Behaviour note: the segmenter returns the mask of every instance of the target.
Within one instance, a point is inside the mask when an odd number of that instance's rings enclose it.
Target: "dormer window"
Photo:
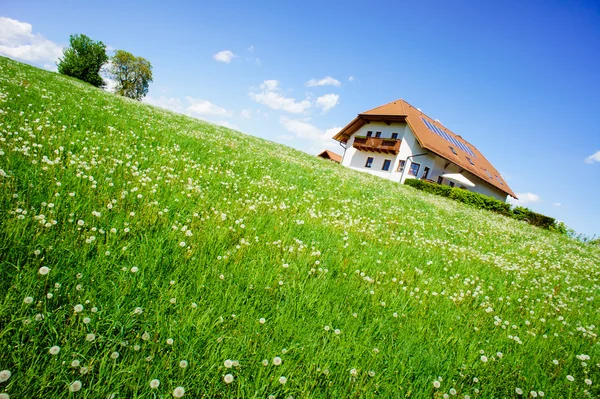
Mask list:
[[[475,165],[471,158],[467,157],[466,158],[469,162],[471,165]]]
[[[458,155],[454,148],[450,146],[449,147],[450,149],[454,155]]]

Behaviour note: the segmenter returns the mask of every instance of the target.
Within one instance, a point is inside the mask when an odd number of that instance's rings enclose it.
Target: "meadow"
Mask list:
[[[0,57],[0,398],[403,398],[600,398],[600,250],[552,232],[354,171],[287,147],[101,91],[79,81]]]

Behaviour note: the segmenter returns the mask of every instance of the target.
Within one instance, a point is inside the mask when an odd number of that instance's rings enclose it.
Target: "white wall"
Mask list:
[[[351,136],[347,143],[341,164],[350,168],[394,181],[403,183],[407,178],[421,178],[426,167],[430,168],[428,179],[436,181],[440,175],[447,173],[461,173],[476,185],[472,188],[466,189],[486,195],[505,201],[507,196],[505,193],[478,177],[464,170],[457,165],[422,148],[406,123],[393,123],[389,125],[382,122],[371,122],[363,126]],[[359,151],[353,148],[354,136],[366,136],[368,131],[373,131],[372,137],[375,137],[376,132],[382,132],[381,138],[391,138],[392,133],[398,133],[398,138],[402,140],[398,155]],[[420,164],[417,176],[409,175],[410,166],[412,162]],[[406,160],[411,157],[405,164],[405,169],[403,173],[396,171],[400,160]],[[385,159],[391,160],[390,170],[386,171],[381,170]],[[368,168],[364,167],[369,156],[373,158],[372,167]],[[444,179],[442,184],[448,184],[448,181]],[[428,155],[418,155],[426,153]]]

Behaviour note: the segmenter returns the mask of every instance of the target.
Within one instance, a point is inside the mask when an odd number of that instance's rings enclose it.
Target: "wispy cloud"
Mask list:
[[[291,133],[297,138],[309,141],[314,151],[320,151],[326,146],[332,146],[333,142],[332,137],[341,130],[341,127],[334,127],[324,130],[319,128],[304,120],[293,119],[283,116],[280,119],[280,123],[287,131]]]
[[[340,95],[334,94],[327,94],[317,98],[316,102],[316,106],[323,109],[323,113],[329,112],[328,111],[333,108],[338,104]]]
[[[257,93],[252,90],[249,94],[250,98],[259,103],[266,105],[271,108],[277,110],[283,110],[292,113],[302,113],[306,110],[311,107],[311,102],[305,99],[305,100],[298,101],[294,98],[286,97],[280,92],[279,81],[275,80],[265,80],[260,86],[261,91]]]
[[[516,196],[520,199],[516,200],[515,199],[509,197],[508,201],[513,204],[520,206],[524,206],[539,202],[542,200],[540,196],[536,194],[529,192],[525,193],[517,193]]]
[[[341,85],[340,81],[330,76],[328,76],[324,78],[319,80],[314,78],[311,79],[305,83],[305,86],[309,87],[322,86],[331,85],[336,87],[340,87]]]
[[[233,58],[238,57],[232,51],[228,50],[223,50],[213,55],[213,57],[216,61],[225,63],[229,64],[232,60]]]
[[[162,96],[156,98],[148,96],[143,99],[143,102],[159,107],[183,114],[223,125],[225,125],[225,122],[215,122],[209,118],[217,117],[221,118],[226,117],[231,117],[234,113],[207,100],[194,98],[189,96],[185,97],[185,102],[178,98]]]
[[[30,63],[52,70],[56,69],[54,64],[62,55],[62,47],[37,33],[33,33],[33,28],[31,24],[4,17],[0,17],[0,54],[4,55],[13,59]]]
[[[592,164],[598,162],[600,162],[600,151],[597,151],[597,152],[591,155],[584,160],[584,162],[588,164]]]

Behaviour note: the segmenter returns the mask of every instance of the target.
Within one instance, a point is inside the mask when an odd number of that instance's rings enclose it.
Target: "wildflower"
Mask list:
[[[50,271],[51,270],[48,267],[44,266],[41,267],[40,267],[38,271],[40,275],[47,275]]]
[[[434,388],[440,388],[441,385],[439,381],[438,380],[434,380],[433,383]]]
[[[78,304],[76,306],[75,304],[74,310],[77,314],[78,313],[82,312],[84,307],[82,306],[84,305]]]
[[[566,377],[568,381],[572,382],[574,381],[574,377],[571,375],[567,375]]]
[[[559,363],[559,361],[555,359],[552,361],[554,365],[558,365]]]
[[[481,358],[480,358],[482,362],[486,363],[488,360],[488,358],[484,355],[482,355]]]
[[[109,356],[113,359],[117,359],[120,355],[118,352],[115,351]]]
[[[184,396],[185,392],[184,388],[180,386],[176,388],[175,388],[173,392],[173,396],[176,398],[180,398]]]
[[[522,389],[517,387],[515,390],[515,391],[518,395],[522,395],[523,394],[523,390]]]
[[[263,366],[268,366],[269,363],[267,359],[263,359],[262,362]]]
[[[98,307],[92,307],[91,310],[92,313],[96,313],[98,309],[96,308]]]
[[[76,368],[80,366],[80,361],[76,359],[72,361],[71,364],[72,367]]]
[[[137,269],[139,268],[135,266],[131,268],[131,272],[133,273],[137,273],[139,269]]]
[[[234,378],[232,374],[226,374],[224,377],[224,382],[228,384],[231,384],[229,383],[233,382]]]
[[[88,333],[86,336],[86,341],[91,342],[95,340],[96,338],[95,334],[91,333]]]
[[[77,392],[81,390],[82,386],[82,385],[81,381],[77,380],[70,384],[69,389],[70,392]]]
[[[375,371],[372,370],[368,372],[368,374],[370,377],[374,377],[375,375]]]
[[[231,368],[233,365],[233,361],[229,359],[228,359],[224,361],[224,366],[227,368]]]
[[[182,247],[182,248],[186,246],[186,243],[182,241],[182,242],[179,243],[180,247]]]
[[[449,392],[450,392],[451,395],[455,396],[457,393],[456,389],[452,388],[451,388]]]
[[[25,297],[23,301],[26,304],[31,304],[33,302],[33,298],[29,296],[27,297]]]
[[[161,382],[157,379],[152,379],[149,384],[151,389],[155,389],[159,387],[160,383]]]
[[[134,310],[134,313],[138,315],[142,313],[143,311],[144,310],[140,307],[136,307]]]
[[[278,366],[282,364],[282,359],[279,357],[274,357],[273,361],[273,365]]]
[[[538,396],[537,392],[535,391],[530,391],[530,396],[533,398],[537,398]]]
[[[330,328],[327,324],[325,327],[324,325],[324,330],[327,331],[331,330],[330,329]]]
[[[172,338],[170,338],[166,340],[166,343],[169,345],[173,345],[174,341]]]
[[[334,332],[336,335],[340,335],[341,334],[341,330],[339,329],[335,329]]]
[[[181,360],[179,363],[179,367],[183,369],[187,368],[188,364],[189,363],[185,360]]]
[[[7,381],[11,376],[11,372],[8,370],[4,370],[0,371],[0,383],[3,382]]]
[[[146,332],[144,332],[141,337],[143,339],[141,340],[148,341],[150,339],[150,335]]]
[[[281,376],[278,381],[279,381],[279,383],[283,385],[287,382],[287,378],[285,376]]]
[[[58,346],[52,346],[49,351],[50,354],[53,355],[57,355],[60,351],[60,347]]]
[[[79,373],[83,375],[87,374],[89,370],[88,367],[81,367],[79,371],[81,372]]]
[[[499,359],[502,359],[503,357],[503,353],[501,352],[497,352],[496,355]]]
[[[9,395],[6,393],[0,393],[0,399],[10,399]]]
[[[358,372],[355,368],[353,368],[350,370],[350,374],[353,376],[357,376]]]
[[[260,324],[265,324],[266,321],[265,318],[260,318],[259,321]]]
[[[176,297],[175,299],[174,297],[170,299],[170,303],[173,304],[177,303],[176,302]]]
[[[585,379],[584,382],[588,385],[592,385],[592,380],[588,379]]]

